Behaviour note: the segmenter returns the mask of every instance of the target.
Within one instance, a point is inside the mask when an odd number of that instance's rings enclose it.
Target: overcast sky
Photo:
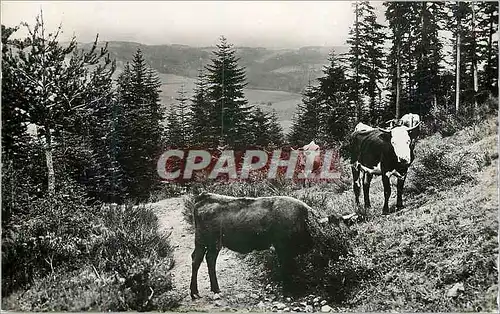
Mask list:
[[[67,40],[74,34],[79,42],[91,42],[98,32],[102,41],[132,41],[148,44],[183,44],[195,46],[212,46],[217,43],[219,35],[225,35],[229,41],[237,46],[287,47],[316,46],[329,46],[344,45],[354,19],[352,3],[347,1],[230,1],[155,1],[149,2],[114,1],[1,1],[2,25],[13,26],[23,21],[33,24],[36,15],[43,9],[44,20],[51,31],[62,22],[63,28],[62,42]],[[381,2],[373,4],[380,9]]]

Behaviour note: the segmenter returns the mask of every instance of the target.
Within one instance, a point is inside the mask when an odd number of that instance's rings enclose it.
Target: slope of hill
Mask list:
[[[327,63],[328,55],[334,48],[336,53],[343,53],[347,51],[347,46],[337,47],[305,47],[297,49],[282,49],[276,50],[258,47],[236,47],[237,55],[240,59],[239,64],[246,68],[248,88],[255,89],[276,90],[300,93],[308,83],[321,75],[322,66]],[[108,47],[111,57],[117,60],[119,66],[126,62],[131,60],[137,49],[141,50],[146,61],[156,70],[160,73],[196,78],[199,69],[210,62],[214,47],[193,47],[182,45],[147,45],[131,42],[123,42],[113,41],[108,43]],[[92,44],[82,44],[83,49],[88,49]]]

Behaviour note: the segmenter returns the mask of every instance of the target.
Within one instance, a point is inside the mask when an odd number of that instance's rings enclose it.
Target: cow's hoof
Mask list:
[[[202,297],[198,294],[200,293],[195,293],[193,294],[192,292],[191,296],[192,300],[200,299]]]
[[[222,294],[219,290],[219,292],[214,292],[214,294],[212,296],[212,300],[220,300],[222,298]]]

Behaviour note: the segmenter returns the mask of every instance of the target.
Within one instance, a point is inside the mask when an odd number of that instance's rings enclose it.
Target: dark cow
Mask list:
[[[379,128],[376,129],[364,124],[359,123],[352,134],[351,139],[351,162],[353,177],[353,186],[356,202],[359,206],[360,182],[362,178],[365,208],[370,208],[369,191],[370,185],[373,175],[382,175],[382,180],[384,188],[384,199],[383,214],[388,214],[389,210],[388,201],[391,193],[390,178],[393,175],[397,177],[397,197],[396,208],[403,208],[402,195],[404,183],[408,169],[414,159],[414,152],[415,140],[419,133],[419,123],[409,128],[405,125],[397,126],[389,130]],[[363,177],[360,176],[362,171]]]
[[[309,229],[311,219],[315,219],[319,224],[338,223],[344,219],[354,219],[353,215],[341,217],[336,215],[321,218],[318,213],[302,201],[290,197],[282,196],[260,197],[256,198],[244,197],[233,197],[204,192],[195,198],[195,204],[193,212],[195,231],[195,248],[192,254],[192,273],[190,291],[192,299],[199,297],[197,282],[197,273],[205,254],[209,274],[211,291],[215,293],[220,292],[216,274],[216,261],[219,251],[223,246],[233,251],[241,253],[248,253],[255,250],[265,250],[273,246],[278,257],[283,272],[287,272],[293,267],[294,257],[305,252],[312,247],[312,236]]]

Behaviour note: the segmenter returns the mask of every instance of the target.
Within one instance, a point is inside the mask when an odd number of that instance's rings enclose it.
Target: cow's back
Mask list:
[[[266,249],[273,245],[275,246],[287,241],[300,241],[300,237],[306,237],[307,233],[306,221],[307,217],[307,208],[294,199],[285,197],[237,198],[209,194],[208,197],[196,202],[194,214],[195,220],[196,240],[208,245],[216,241],[234,251],[242,253]]]
[[[391,145],[389,141],[384,138],[385,134],[381,131],[377,129],[366,131],[357,131],[351,134],[351,163],[359,162],[365,166],[370,167],[374,167],[381,162],[382,155],[392,157],[393,153],[390,152]]]

